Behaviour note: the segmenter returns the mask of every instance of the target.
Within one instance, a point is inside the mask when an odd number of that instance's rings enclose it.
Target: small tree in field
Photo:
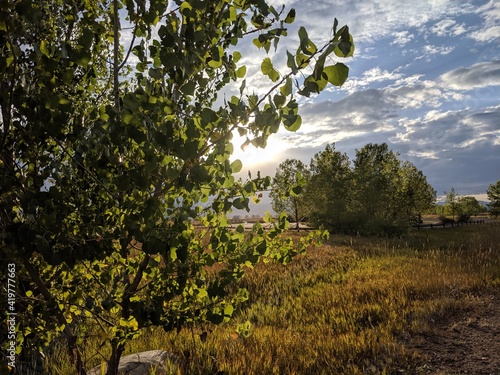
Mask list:
[[[458,212],[459,208],[459,202],[458,200],[459,196],[453,187],[449,192],[444,192],[446,196],[445,207],[445,212],[450,215],[451,215],[454,220],[455,216],[460,213]]]
[[[273,210],[277,212],[285,212],[296,224],[296,229],[299,229],[299,224],[307,215],[307,207],[304,201],[303,187],[307,180],[309,173],[307,166],[303,164],[300,160],[292,159],[288,159],[280,164],[272,181],[270,197],[271,197]]]
[[[323,225],[327,228],[331,229],[336,228],[342,230],[351,225],[349,215],[350,205],[352,201],[352,174],[350,168],[348,156],[335,149],[335,144],[331,144],[326,146],[324,151],[315,154],[310,164],[310,177],[306,189],[305,203],[309,210],[312,222],[317,225]]]
[[[490,184],[487,193],[488,198],[490,201],[489,209],[490,215],[496,218],[500,215],[500,180],[493,184]]]
[[[462,196],[458,198],[458,208],[459,214],[465,218],[470,218],[470,216],[474,216],[481,212],[482,208],[480,203],[479,202],[475,197],[469,196]]]
[[[204,321],[220,323],[231,318],[235,304],[248,298],[246,292],[233,286],[243,275],[243,265],[251,266],[264,257],[285,263],[307,246],[307,238],[296,248],[291,241],[278,236],[288,225],[283,214],[269,231],[264,231],[258,222],[248,234],[241,225],[232,231],[225,216],[232,208],[244,209],[257,191],[270,185],[268,177],[239,182],[232,176],[243,167],[239,160],[230,161],[233,148],[231,137],[236,131],[257,147],[265,147],[267,138],[282,126],[293,132],[301,126],[296,96],[320,92],[330,83],[339,86],[347,79],[348,69],[342,62],[325,66],[329,56],[350,57],[354,49],[347,25],[338,29],[336,19],[329,40],[319,49],[309,38],[305,28],[299,28],[300,46],[288,54],[287,72],[277,72],[270,57],[263,58],[260,72],[270,80],[269,90],[260,96],[245,89],[246,66],[240,64],[241,54],[236,47],[244,38],[253,38],[253,45],[268,52],[287,33],[286,25],[295,19],[295,11],[274,8],[264,1],[228,0],[213,1],[117,0],[60,1],[3,1],[0,7],[0,251],[2,282],[9,263],[17,265],[18,350],[39,350],[61,335],[66,339],[76,374],[85,375],[87,366],[85,344],[90,335],[100,337],[101,347],[110,349],[106,358],[108,375],[115,374],[127,341],[139,335],[144,327],[157,326],[170,330]],[[219,107],[215,103],[221,89],[239,80],[239,95],[229,96]],[[305,78],[301,85],[291,79],[299,73]],[[195,230],[193,218],[201,224]]]

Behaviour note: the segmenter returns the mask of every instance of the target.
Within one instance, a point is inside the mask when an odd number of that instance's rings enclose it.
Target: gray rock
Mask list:
[[[176,359],[173,354],[162,350],[153,350],[149,351],[137,353],[125,356],[120,359],[119,368],[119,375],[149,375],[152,370],[155,370],[154,374],[159,375],[167,375],[167,370],[164,364],[169,360],[176,363]],[[96,366],[88,372],[88,375],[100,375],[100,366]]]

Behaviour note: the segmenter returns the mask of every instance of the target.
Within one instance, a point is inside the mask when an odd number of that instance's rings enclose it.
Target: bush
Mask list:
[[[442,222],[440,223],[446,224],[455,223],[455,220],[447,217],[448,216],[441,215],[440,214],[439,219]]]
[[[326,227],[330,233],[353,235],[391,237],[398,237],[408,232],[409,224],[402,220],[381,218],[374,216],[370,216],[360,212],[343,212],[333,217],[331,215],[322,215],[317,213],[311,218],[314,225],[322,225]]]

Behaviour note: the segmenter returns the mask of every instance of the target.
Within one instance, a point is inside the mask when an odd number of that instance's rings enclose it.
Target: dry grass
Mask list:
[[[176,354],[183,364],[179,369],[172,369],[172,373],[193,374],[370,374],[419,373],[414,353],[406,349],[404,343],[407,337],[432,329],[433,322],[457,313],[474,299],[464,299],[497,288],[500,283],[500,225],[491,224],[430,231],[416,231],[406,238],[394,240],[373,239],[335,236],[322,246],[311,250],[288,265],[262,264],[247,273],[242,285],[250,291],[251,299],[238,310],[232,323],[214,327],[207,325],[184,330],[179,333],[165,333],[159,330],[150,330],[127,346],[127,353],[155,349],[166,349]],[[235,333],[235,327],[247,321],[251,323],[250,335],[246,338]],[[54,370],[50,373],[69,374],[66,369]],[[205,341],[199,336],[204,332],[208,333]]]

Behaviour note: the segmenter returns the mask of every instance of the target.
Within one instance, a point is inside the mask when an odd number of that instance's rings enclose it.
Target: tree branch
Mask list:
[[[67,340],[69,353],[72,360],[75,363],[77,371],[79,375],[87,375],[76,341],[76,337],[72,331],[66,319],[62,313],[58,311],[55,316],[59,323],[64,326],[63,333]],[[53,296],[41,278],[39,273],[26,258],[24,261],[24,265],[31,278],[38,288],[48,304],[55,304],[56,302]]]

